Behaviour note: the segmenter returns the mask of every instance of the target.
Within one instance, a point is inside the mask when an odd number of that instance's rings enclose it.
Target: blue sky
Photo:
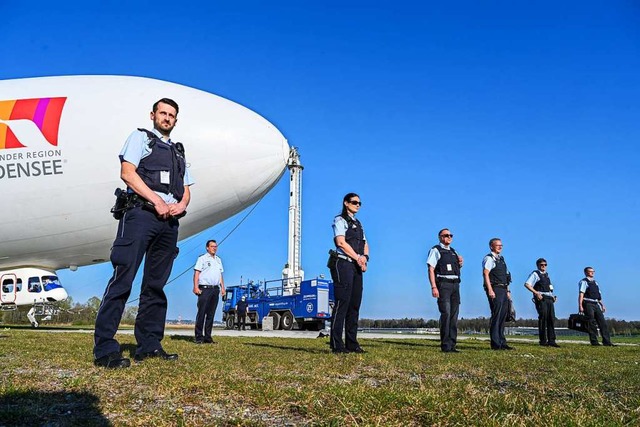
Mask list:
[[[481,263],[491,237],[502,237],[505,257],[514,277],[513,295],[519,317],[536,317],[530,294],[522,285],[538,257],[545,257],[559,299],[555,309],[559,318],[577,311],[577,284],[586,265],[594,266],[610,317],[639,321],[640,240],[637,157],[640,153],[640,5],[629,1],[423,2],[299,2],[163,2],[82,4],[0,1],[3,12],[0,51],[0,78],[85,74],[137,75],[172,81],[220,95],[248,107],[270,120],[300,151],[304,167],[302,263],[308,277],[326,273],[326,252],[332,245],[331,223],[346,192],[358,192],[364,204],[359,215],[371,245],[371,263],[366,276],[361,318],[413,317],[438,318],[437,308],[428,288],[425,260],[440,228],[449,227],[455,235],[454,246],[464,258],[461,317],[490,316],[482,288]],[[257,280],[278,278],[287,256],[288,180],[284,178],[220,247],[228,286],[250,278]],[[170,318],[194,319],[196,300],[191,292],[192,266],[209,238],[223,239],[245,216],[246,211],[183,243],[168,289]],[[101,295],[112,270],[109,264],[58,272],[76,302]]]

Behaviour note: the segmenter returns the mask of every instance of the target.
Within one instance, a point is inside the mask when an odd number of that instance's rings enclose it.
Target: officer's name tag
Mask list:
[[[447,271],[452,271],[452,266],[451,264],[448,264],[446,265]]]
[[[168,171],[161,171],[160,174],[160,180],[161,184],[170,184],[170,172]]]

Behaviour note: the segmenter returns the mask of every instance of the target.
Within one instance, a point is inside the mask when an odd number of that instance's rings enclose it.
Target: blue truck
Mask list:
[[[249,312],[245,323],[252,329],[262,328],[263,319],[267,317],[273,318],[273,329],[292,330],[290,329],[313,330],[318,331],[324,329],[326,320],[331,318],[331,308],[333,304],[333,283],[329,280],[317,278],[303,281],[296,288],[292,295],[284,295],[284,284],[287,279],[276,280],[265,282],[263,286],[252,283],[237,286],[227,287],[223,307],[223,321],[228,329],[233,329],[237,321],[236,306],[242,297],[246,296]]]

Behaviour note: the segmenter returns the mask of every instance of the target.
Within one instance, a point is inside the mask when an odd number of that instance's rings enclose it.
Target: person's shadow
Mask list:
[[[113,425],[101,412],[98,407],[99,399],[93,394],[85,392],[51,392],[29,391],[12,392],[10,391],[0,396],[0,426],[95,426],[100,427]]]

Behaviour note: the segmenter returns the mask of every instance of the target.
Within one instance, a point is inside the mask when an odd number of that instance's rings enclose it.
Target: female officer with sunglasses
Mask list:
[[[343,197],[342,213],[335,217],[333,223],[334,241],[337,251],[332,251],[329,263],[332,279],[334,283],[334,294],[335,304],[333,309],[330,342],[332,353],[364,353],[357,340],[357,332],[360,306],[362,298],[363,282],[362,274],[366,271],[369,258],[369,248],[361,222],[354,217],[361,207],[360,197],[355,193],[349,193]],[[343,328],[345,332],[345,342],[342,338]]]

